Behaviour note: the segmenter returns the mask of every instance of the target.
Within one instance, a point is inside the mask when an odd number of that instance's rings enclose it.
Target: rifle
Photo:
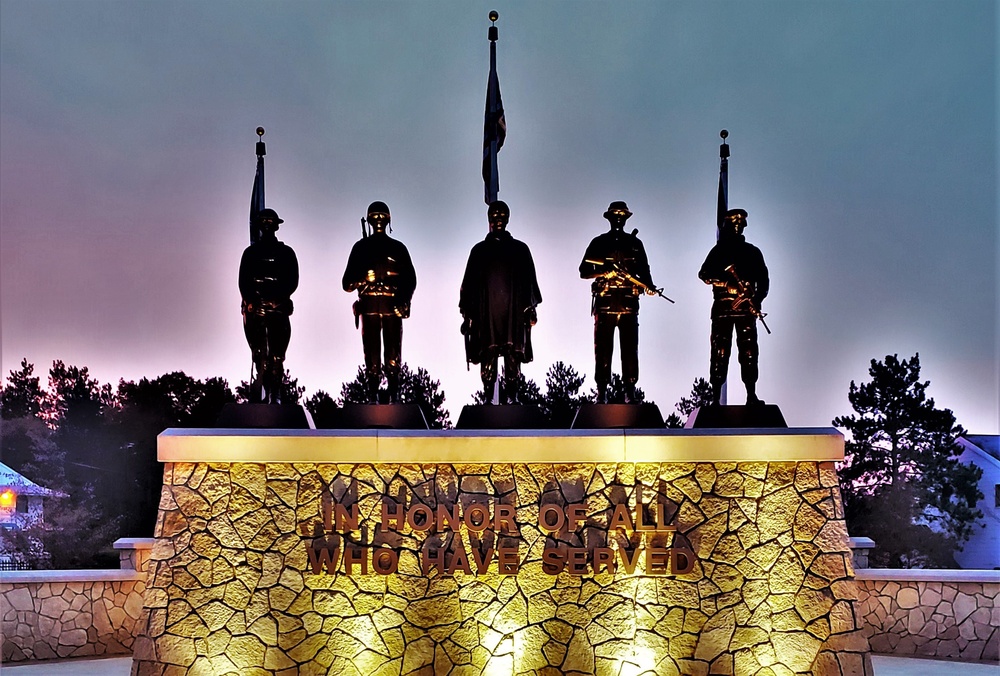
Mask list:
[[[649,286],[623,269],[617,262],[599,260],[585,259],[585,262],[595,265],[610,265],[614,272],[628,281],[651,295],[656,295],[664,299],[673,304],[675,301],[664,295],[662,288],[654,288]]]
[[[736,300],[733,305],[734,310],[738,308],[746,302],[749,306],[751,314],[760,320],[768,334],[772,334],[764,319],[767,315],[756,307],[749,296],[750,290],[750,284],[742,280],[737,274],[733,265],[725,267],[725,271],[730,274],[739,289]]]

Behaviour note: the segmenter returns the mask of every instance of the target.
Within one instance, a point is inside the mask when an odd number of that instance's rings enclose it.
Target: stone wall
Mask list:
[[[532,464],[437,464],[203,463],[167,462],[141,635],[135,642],[133,674],[538,674],[662,674],[869,675],[868,645],[856,619],[853,569],[833,462],[720,462]],[[454,530],[425,533],[411,527],[383,532],[372,525],[395,495],[408,506],[509,505],[516,516],[518,536]],[[351,548],[347,540],[397,552],[397,571],[348,575],[334,554],[333,573],[315,573],[309,557],[332,547]],[[693,551],[693,570],[681,575],[653,569],[648,558],[639,555],[634,572],[591,569],[602,547],[618,557],[659,544]],[[429,551],[443,551],[451,558],[466,550],[481,557],[506,543],[518,549],[518,574],[503,575],[495,559],[479,574],[421,569]],[[665,522],[677,527],[675,534],[621,533],[608,527],[618,504],[634,513],[639,486],[648,512],[664,509]],[[566,506],[587,505],[581,527],[547,535],[538,525],[540,505]],[[542,553],[553,546],[583,549],[584,574],[546,573]],[[359,507],[362,524],[349,532],[334,533],[322,516],[331,503]]]
[[[922,656],[966,660],[1000,661],[1000,572],[989,571],[868,569],[857,573],[860,603],[858,609],[863,619],[863,629],[873,652],[902,656]]]
[[[114,544],[121,551],[122,570],[34,571],[5,572],[0,576],[0,603],[2,663],[19,661],[131,653],[145,589],[145,560],[152,544],[151,540],[121,540]]]

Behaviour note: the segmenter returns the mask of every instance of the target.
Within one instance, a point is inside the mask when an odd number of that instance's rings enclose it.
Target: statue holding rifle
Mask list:
[[[372,230],[370,234],[366,228],[366,220],[362,219],[362,238],[352,248],[342,281],[344,291],[358,291],[358,299],[354,304],[355,325],[361,327],[365,361],[366,385],[369,403],[377,404],[379,387],[384,374],[386,378],[388,403],[398,403],[400,382],[402,329],[402,320],[410,316],[410,304],[416,285],[416,276],[407,248],[400,242],[390,237],[385,231],[390,225],[390,212],[385,202],[377,201],[368,206],[367,221]],[[382,356],[382,342],[384,342],[384,363]]]
[[[735,330],[742,379],[746,388],[748,405],[763,404],[756,394],[756,384],[758,377],[758,344],[756,323],[759,318],[769,334],[761,306],[769,291],[768,271],[760,250],[746,241],[742,233],[747,224],[747,212],[742,209],[729,209],[722,220],[718,242],[709,253],[699,273],[699,278],[713,286],[714,301],[712,311],[710,380],[713,404],[719,404],[723,385],[726,381],[733,334]]]
[[[259,238],[246,248],[242,257],[239,272],[239,287],[242,299],[242,311],[245,335],[252,352],[252,358],[257,377],[251,384],[251,395],[255,403],[280,404],[280,393],[284,372],[284,360],[291,333],[289,317],[293,311],[292,293],[296,290],[299,279],[298,263],[294,251],[275,237],[282,221],[274,210],[265,208],[256,215],[253,222]]]
[[[592,240],[579,267],[581,278],[592,279],[592,312],[594,316],[595,374],[599,403],[608,403],[608,387],[610,382],[614,332],[618,329],[621,352],[622,375],[626,390],[626,401],[631,404],[635,398],[635,386],[638,379],[638,322],[639,298],[641,294],[658,295],[671,302],[653,283],[645,250],[634,229],[631,233],[624,233],[624,224],[632,214],[624,201],[615,201],[610,204],[604,216],[610,222],[610,230]]]

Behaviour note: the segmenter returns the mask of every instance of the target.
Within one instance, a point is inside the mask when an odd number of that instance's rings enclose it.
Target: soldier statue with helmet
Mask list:
[[[460,311],[463,317],[461,331],[465,337],[467,362],[480,364],[485,401],[492,404],[497,377],[498,358],[504,357],[504,387],[501,391],[501,404],[516,404],[521,364],[531,362],[533,358],[530,333],[537,320],[536,307],[542,300],[530,251],[526,244],[514,238],[506,230],[510,215],[506,202],[495,200],[488,207],[488,218],[490,230],[484,241],[477,243],[471,250],[460,291]]]
[[[283,221],[273,209],[263,209],[257,214],[256,223],[261,238],[246,248],[242,256],[239,273],[239,286],[242,298],[242,311],[245,335],[251,351],[257,378],[251,385],[251,397],[262,403],[278,404],[284,372],[285,353],[290,339],[290,326],[289,317],[293,311],[291,295],[297,288],[299,277],[298,264],[294,251],[276,238],[275,233]]]
[[[363,236],[352,248],[342,280],[343,289],[348,292],[358,290],[358,299],[354,304],[355,325],[360,324],[365,360],[366,385],[369,403],[378,403],[378,391],[384,374],[386,380],[388,403],[398,403],[400,382],[402,329],[402,320],[409,317],[411,300],[416,286],[416,276],[407,247],[387,234],[391,220],[388,206],[384,202],[375,201],[368,207],[367,222],[373,231],[369,234],[362,219]],[[381,357],[384,342],[384,363]]]
[[[729,209],[722,222],[718,241],[709,253],[699,272],[699,278],[713,286],[710,377],[713,403],[719,405],[723,385],[726,381],[733,334],[735,330],[742,379],[746,388],[748,406],[763,404],[756,394],[756,384],[758,377],[758,347],[756,321],[765,317],[760,308],[769,291],[768,271],[760,250],[746,241],[743,232],[747,224],[747,212],[742,209]]]
[[[608,387],[610,383],[614,333],[618,328],[621,353],[622,375],[625,387],[626,402],[631,403],[635,401],[635,386],[638,379],[638,325],[639,297],[644,293],[662,296],[662,292],[654,286],[645,249],[635,232],[624,233],[624,224],[632,214],[624,201],[613,201],[603,215],[610,222],[610,230],[592,240],[579,267],[581,278],[592,279],[592,312],[594,316],[595,376],[599,403],[608,404]]]

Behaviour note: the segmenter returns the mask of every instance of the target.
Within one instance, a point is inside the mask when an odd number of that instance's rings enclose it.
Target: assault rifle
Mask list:
[[[649,294],[658,296],[673,304],[675,301],[664,295],[662,288],[657,288],[651,287],[626,271],[616,262],[608,260],[599,260],[585,259],[585,262],[598,266],[609,265],[613,272],[620,276]]]
[[[733,310],[737,309],[744,304],[747,304],[750,309],[751,314],[760,320],[767,333],[772,334],[764,319],[766,316],[752,301],[750,295],[751,289],[751,285],[740,278],[736,272],[734,266],[730,265],[724,269],[731,276],[739,290],[736,299],[733,304]]]

